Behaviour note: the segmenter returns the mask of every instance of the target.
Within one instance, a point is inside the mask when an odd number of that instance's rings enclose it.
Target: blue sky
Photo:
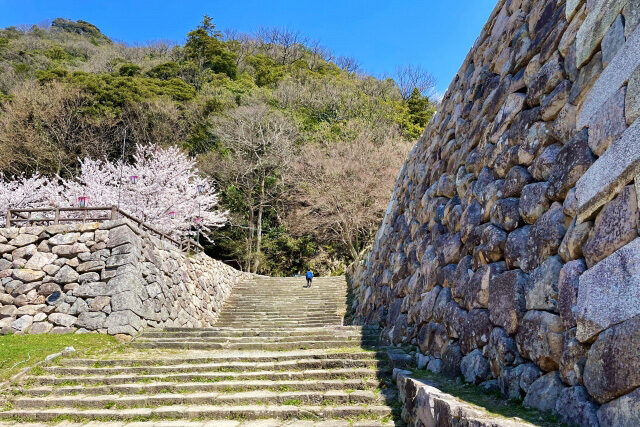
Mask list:
[[[495,0],[327,0],[319,1],[297,0],[225,0],[204,1],[182,0],[0,0],[0,29],[11,25],[32,24],[59,17],[76,20],[83,19],[96,25],[111,38],[132,43],[163,39],[183,42],[187,32],[197,26],[204,14],[210,14],[220,29],[232,28],[246,33],[261,27],[287,27],[319,41],[336,54],[355,57],[366,72],[379,76],[392,75],[397,65],[414,64],[424,66],[438,79],[437,91],[444,92],[458,69],[495,5]]]

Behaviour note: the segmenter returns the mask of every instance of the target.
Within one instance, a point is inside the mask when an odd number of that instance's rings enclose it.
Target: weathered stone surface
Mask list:
[[[610,328],[600,334],[589,350],[584,370],[584,385],[597,402],[604,403],[629,392],[640,386],[640,361],[638,357],[640,353],[640,316],[637,316]]]
[[[571,84],[568,80],[564,80],[548,95],[542,97],[541,108],[541,113],[543,120],[548,121],[555,119],[568,100],[571,87]]]
[[[598,420],[597,413],[598,408],[596,404],[591,401],[585,388],[581,386],[563,388],[558,396],[555,407],[555,411],[561,421],[569,425],[573,425],[593,427],[597,427],[600,425]]]
[[[124,311],[112,312],[105,323],[105,325],[108,329],[108,334],[117,334],[121,333],[123,334],[134,335],[138,329],[142,328],[141,318],[131,311],[127,310]]]
[[[528,249],[528,242],[530,230],[530,226],[525,226],[517,229],[510,233],[505,244],[504,257],[507,268],[511,269],[520,268],[525,260],[529,258]]]
[[[25,269],[14,269],[13,272],[12,277],[17,280],[24,282],[33,282],[41,280],[46,274],[42,271],[34,270],[23,268]]]
[[[106,314],[99,312],[92,312],[87,311],[80,313],[77,319],[75,325],[81,328],[84,328],[90,330],[96,330],[104,326],[106,317]]]
[[[591,119],[597,112],[601,105],[605,103],[629,78],[635,70],[640,64],[640,31],[636,28],[623,47],[619,49],[617,53],[608,66],[602,73],[586,98],[578,115],[577,124],[577,128],[580,129],[588,125]],[[610,8],[606,11],[613,14],[614,8]],[[613,15],[611,22],[616,18],[619,11]],[[618,2],[623,2],[626,0],[612,0]]]
[[[492,325],[489,316],[489,312],[485,309],[475,309],[468,312],[468,314],[463,318],[464,320],[463,326],[460,335],[460,347],[463,353],[468,353],[477,348],[482,348],[488,343],[490,334],[492,330]]]
[[[584,260],[571,261],[564,265],[560,271],[558,278],[558,311],[564,327],[566,329],[574,328],[576,325],[576,321],[574,313],[577,305],[579,284],[579,279],[582,274],[587,268]]]
[[[442,356],[442,373],[447,376],[454,378],[461,375],[460,365],[463,355],[461,351],[460,346],[456,344],[453,344],[448,346],[446,350]]]
[[[72,257],[84,252],[89,252],[88,248],[85,244],[81,243],[77,243],[70,245],[64,245],[54,246],[51,252],[62,257]]]
[[[531,83],[528,87],[527,96],[527,104],[530,106],[538,105],[542,96],[550,92],[561,83],[565,76],[564,71],[564,67],[562,59],[560,55],[557,52],[550,60],[541,67]]]
[[[560,362],[559,371],[561,378],[566,384],[572,385],[583,384],[583,374],[587,356],[588,348],[587,346],[580,343],[575,337],[576,329],[574,328],[567,331],[563,334],[563,350]]]
[[[608,149],[610,145],[620,137],[627,127],[625,115],[625,105],[626,87],[622,87],[608,100],[601,106],[597,113],[593,116],[589,125],[588,134],[588,144],[591,149],[596,155],[600,156]]]
[[[11,326],[14,330],[21,332],[25,332],[33,323],[33,316],[29,315],[23,315],[12,323]]]
[[[577,132],[571,140],[561,148],[556,157],[548,178],[550,185],[547,191],[547,196],[553,200],[563,200],[568,192],[593,163],[595,159],[589,147],[587,129]]]
[[[494,324],[503,327],[510,334],[515,333],[518,329],[518,325],[520,320],[524,314],[526,306],[525,293],[527,278],[520,270],[510,270],[495,277],[494,281],[489,283],[489,307],[490,319]]]
[[[577,40],[577,66],[582,66],[591,56],[601,42],[607,31],[614,22],[616,18],[628,0],[598,0],[592,2],[592,7],[589,11],[583,24],[578,31],[576,36]]]
[[[515,230],[518,226],[520,222],[519,205],[519,198],[510,198],[508,199],[501,199],[496,202],[491,210],[491,223],[499,227],[503,230],[509,232]]]
[[[543,373],[535,364],[529,362],[522,364],[522,371],[519,382],[520,387],[524,393],[528,392],[531,386]]]
[[[461,363],[461,372],[467,382],[478,384],[486,380],[490,375],[490,368],[489,363],[483,355],[481,350],[476,349],[462,358]]]
[[[577,306],[577,337],[581,342],[590,341],[599,333],[609,327],[640,314],[640,238],[635,240],[617,251],[585,272],[580,276]]]
[[[565,262],[581,258],[583,255],[583,247],[587,240],[592,229],[593,224],[589,221],[578,223],[574,219],[568,229],[557,252],[563,260]],[[566,209],[564,209],[564,210],[566,214]]]
[[[41,334],[50,332],[54,326],[50,323],[46,322],[35,322],[29,327],[28,332],[30,334]]]
[[[26,246],[38,241],[38,237],[39,236],[25,233],[20,233],[13,239],[9,241],[9,245],[12,245],[17,247]]]
[[[79,276],[75,269],[65,264],[56,274],[53,280],[57,283],[64,284],[76,282]]]
[[[550,184],[546,182],[527,184],[523,189],[519,204],[519,212],[522,218],[526,223],[531,224],[535,223],[544,212],[548,210],[550,203],[546,195],[549,188]]]
[[[27,262],[25,265],[25,269],[38,270],[43,270],[45,266],[52,263],[57,257],[56,255],[49,253],[40,252],[36,252]]]
[[[626,93],[625,102],[625,112],[626,124],[630,125],[636,121],[640,116],[640,65],[633,73],[629,80]]]
[[[634,186],[630,185],[625,187],[617,197],[606,204],[596,218],[593,231],[590,237],[582,249],[588,266],[591,267],[631,241],[638,237],[638,228],[640,224],[640,216],[638,210],[638,202]]]
[[[540,181],[544,181],[548,180],[553,170],[557,157],[562,149],[562,145],[558,144],[552,144],[543,149],[541,154],[539,154],[531,164],[528,170],[535,179]]]
[[[558,256],[553,256],[548,258],[539,266],[531,272],[527,285],[525,297],[527,310],[544,310],[557,312],[558,286],[558,280],[563,264]]]
[[[52,236],[49,240],[49,245],[70,245],[75,244],[78,240],[80,238],[81,234],[77,232],[70,232],[68,233],[59,233]]]
[[[76,266],[76,271],[79,273],[94,272],[98,272],[102,270],[105,266],[105,262],[103,261],[89,261],[79,264],[77,268]]]
[[[602,405],[597,413],[598,419],[600,426],[635,426],[640,425],[640,387],[632,392]]]
[[[564,387],[557,371],[553,371],[541,377],[531,384],[529,390],[522,404],[526,407],[532,407],[544,411],[551,411],[555,412],[557,401],[563,391]]]
[[[53,313],[49,315],[48,320],[54,324],[59,326],[68,327],[73,326],[77,319],[77,317],[62,313]]]
[[[520,379],[525,365],[520,365],[515,367],[508,367],[503,370],[498,379],[498,384],[502,394],[506,398],[510,400],[518,400],[522,399],[522,391],[520,387]]]
[[[601,206],[610,200],[626,186],[640,171],[640,146],[636,143],[640,137],[640,121],[636,121],[622,135],[621,139],[615,141],[605,153],[599,158],[594,163],[578,181],[576,187],[576,193],[580,214],[578,219],[583,220],[587,218]]]
[[[531,360],[541,368],[546,371],[552,371],[558,369],[560,360],[562,353],[562,334],[563,330],[561,321],[559,316],[547,312],[531,310],[526,313],[522,319],[516,338],[516,342],[520,353],[525,357]]]
[[[624,45],[625,41],[623,17],[622,15],[618,15],[614,22],[604,35],[601,46],[603,54],[603,66],[607,67],[610,62],[614,57],[620,48]]]
[[[128,225],[122,225],[115,228],[109,229],[109,235],[108,239],[106,243],[106,247],[111,249],[121,245],[129,243],[133,243],[137,245],[139,241],[139,237],[135,233]]]
[[[481,266],[475,271],[469,280],[462,282],[456,290],[461,296],[461,303],[467,310],[471,310],[475,308],[488,308],[489,296],[489,285],[494,279],[496,275],[500,274],[506,270],[506,266],[503,262],[499,262]]]
[[[556,254],[564,236],[568,225],[568,218],[564,215],[562,206],[558,203],[554,203],[547,212],[545,212],[531,228],[529,235],[528,246],[528,257],[523,262],[521,266],[522,270],[526,272],[530,272],[542,263],[548,257]]]

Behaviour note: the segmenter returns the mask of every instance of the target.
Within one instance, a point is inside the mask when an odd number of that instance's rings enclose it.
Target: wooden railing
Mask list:
[[[102,222],[103,221],[125,218],[135,223],[141,230],[145,231],[158,238],[162,241],[166,241],[183,251],[189,252],[194,251],[203,251],[203,247],[191,238],[179,241],[149,225],[137,218],[121,210],[117,206],[111,207],[88,207],[44,208],[22,209],[8,209],[6,217],[6,227],[20,226],[53,225],[71,223]]]

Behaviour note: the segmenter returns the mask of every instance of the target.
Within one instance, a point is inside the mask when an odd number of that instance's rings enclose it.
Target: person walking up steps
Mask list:
[[[310,270],[309,269],[306,273],[306,275],[307,285],[304,287],[308,287],[310,288],[312,283],[313,275],[312,271]]]

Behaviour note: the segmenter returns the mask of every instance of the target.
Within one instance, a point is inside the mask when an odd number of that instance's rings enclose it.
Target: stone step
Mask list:
[[[199,418],[206,419],[236,419],[249,420],[271,418],[276,418],[281,420],[296,419],[318,420],[325,419],[373,418],[377,419],[391,415],[391,410],[388,406],[376,405],[323,406],[267,405],[226,406],[204,405],[183,406],[179,405],[173,405],[154,408],[110,409],[97,409],[85,410],[74,408],[64,408],[40,410],[13,410],[0,412],[0,419],[19,419],[23,421],[34,421],[44,422],[59,419],[84,420],[133,421],[140,421],[148,419],[169,419],[178,420]]]
[[[364,341],[345,341],[341,340],[331,341],[300,341],[287,343],[267,342],[224,343],[220,343],[203,341],[164,341],[160,339],[153,341],[136,341],[130,344],[132,347],[140,349],[145,348],[188,349],[224,349],[247,350],[289,350],[319,348],[331,348],[348,347],[356,345],[373,346],[377,344],[378,340]]]
[[[156,338],[168,339],[181,338],[198,338],[217,339],[234,342],[238,342],[244,340],[260,339],[265,340],[280,341],[284,340],[291,341],[295,339],[299,339],[312,338],[321,340],[331,338],[360,339],[365,338],[370,339],[378,337],[379,333],[366,333],[362,334],[354,333],[346,333],[336,332],[335,334],[321,333],[298,333],[292,332],[284,337],[282,333],[262,334],[258,333],[250,335],[233,335],[222,332],[152,332],[144,332],[136,340]]]
[[[322,341],[334,341],[338,340],[349,341],[369,341],[377,339],[377,335],[372,334],[368,335],[344,335],[340,334],[332,335],[322,335],[318,334],[308,335],[286,336],[266,336],[234,337],[214,335],[215,336],[199,335],[184,335],[174,334],[170,335],[158,334],[144,334],[137,338],[135,342],[142,342],[162,340],[166,342],[179,341],[199,341],[229,343],[260,342],[271,342],[275,343],[307,341],[311,339]]]
[[[284,331],[289,331],[291,329],[283,328],[268,328],[268,327],[257,329],[259,328],[234,328],[215,326],[216,327],[202,328],[169,327],[162,330],[169,332],[191,332],[196,331],[200,332],[221,331],[239,333],[254,333],[259,332],[272,333],[281,333]],[[323,331],[358,331],[380,331],[380,328],[376,326],[352,326],[333,325],[329,326],[319,327],[297,328],[290,331],[300,332],[304,331],[308,332]]]
[[[382,402],[372,391],[360,390],[349,392],[342,390],[278,392],[259,390],[230,393],[207,392],[191,393],[168,393],[120,396],[114,395],[85,396],[81,395],[69,396],[56,396],[19,398],[14,400],[13,404],[16,409],[32,409],[45,410],[49,408],[113,408],[156,407],[170,405],[245,405],[255,403],[278,405],[286,404],[299,405],[305,404],[314,405],[344,405],[365,404],[374,405]]]
[[[282,331],[263,331],[256,329],[245,331],[235,331],[227,329],[218,331],[209,331],[195,330],[178,332],[174,331],[151,331],[142,333],[139,337],[234,337],[282,337]],[[302,328],[298,328],[293,330],[289,331],[288,336],[293,337],[315,337],[332,336],[351,337],[374,336],[378,336],[380,332],[367,330],[359,331],[339,330],[335,331],[327,328],[323,328],[319,330],[306,331]]]
[[[64,376],[60,377],[46,375],[29,377],[34,385],[57,385],[102,384],[106,385],[142,382],[166,381],[179,382],[208,382],[231,381],[267,379],[272,381],[289,380],[300,380],[357,379],[375,378],[380,372],[389,372],[389,368],[383,367],[379,369],[365,368],[345,368],[326,370],[321,369],[292,371],[275,371],[271,370],[242,372],[220,372],[160,374],[154,375],[139,374],[99,376]]]
[[[38,396],[77,395],[81,394],[88,395],[163,393],[199,392],[214,391],[234,392],[254,390],[287,391],[319,391],[335,389],[350,390],[373,390],[381,383],[376,379],[319,380],[252,380],[208,382],[170,382],[132,383],[105,385],[59,386],[31,387],[23,390],[23,395]]]
[[[310,359],[298,359],[273,362],[256,362],[252,361],[244,362],[228,362],[197,364],[183,364],[156,366],[135,366],[86,367],[52,366],[42,368],[45,372],[55,375],[113,375],[138,373],[151,374],[159,374],[177,372],[218,372],[241,371],[274,370],[331,369],[353,367],[367,367],[374,368],[381,363],[373,359],[366,360],[348,359],[324,359],[320,360]]]
[[[125,359],[112,358],[104,360],[100,359],[65,358],[58,360],[58,366],[84,366],[91,367],[122,366],[146,366],[192,364],[223,362],[273,362],[304,359],[323,360],[328,359],[379,360],[385,354],[371,351],[322,353],[315,351],[301,351],[299,352],[275,352],[271,353],[253,352],[248,353],[238,352],[232,352],[214,353],[197,357],[189,356],[174,357],[138,358],[134,357]]]

